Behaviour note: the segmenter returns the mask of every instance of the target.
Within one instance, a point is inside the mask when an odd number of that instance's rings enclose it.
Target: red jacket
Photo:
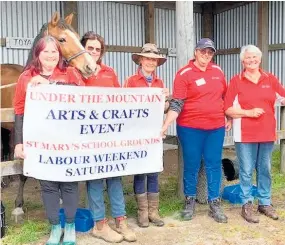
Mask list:
[[[163,82],[162,80],[158,78],[154,75],[153,81],[151,83],[147,82],[147,81],[143,74],[141,72],[139,67],[136,74],[128,78],[125,82],[124,86],[125,88],[130,87],[128,88],[135,87],[152,87],[163,88],[164,86]]]
[[[30,69],[23,72],[18,79],[15,92],[14,103],[15,114],[19,115],[24,113],[26,94],[27,85],[33,77],[39,75],[39,73],[37,73],[33,70]],[[69,84],[75,84],[79,86],[84,86],[84,83],[80,74],[74,67],[69,67],[64,71],[62,71],[56,67],[52,74],[49,78],[48,80],[50,81],[61,82]]]
[[[97,75],[93,75],[90,77],[84,80],[86,86],[106,87],[120,87],[117,76],[113,69],[110,67],[103,64],[101,64],[101,68]]]
[[[189,64],[179,70],[176,75],[173,88],[173,98],[184,100],[184,105],[177,119],[177,125],[206,130],[211,129],[215,129],[225,125],[224,104],[223,98],[226,92],[226,82],[224,74],[219,66],[210,62],[205,71],[202,71],[194,65],[194,61],[190,60]]]

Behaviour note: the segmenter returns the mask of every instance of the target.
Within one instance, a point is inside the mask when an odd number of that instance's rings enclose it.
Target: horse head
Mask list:
[[[63,56],[68,63],[72,66],[77,68],[81,72],[84,77],[88,77],[92,75],[96,69],[96,65],[93,61],[90,55],[86,52],[84,48],[81,44],[79,40],[79,36],[74,30],[71,25],[73,18],[73,13],[67,16],[64,20],[60,18],[59,12],[55,12],[52,17],[50,21],[47,25],[46,35],[50,35],[57,39],[60,45]]]

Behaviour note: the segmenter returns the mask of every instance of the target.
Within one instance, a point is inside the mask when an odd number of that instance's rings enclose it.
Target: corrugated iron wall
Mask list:
[[[35,38],[37,35],[43,24],[47,23],[50,19],[53,12],[58,11],[60,12],[61,6],[60,8],[61,3],[53,1],[53,2],[31,2],[20,1],[6,2],[0,1],[1,9],[1,38],[12,37],[18,37]],[[24,65],[28,57],[29,50],[25,49],[8,49],[5,47],[1,47],[0,64],[8,63]]]
[[[269,3],[269,44],[278,44],[285,43],[285,2],[283,1],[277,2],[273,1]],[[278,77],[283,85],[285,87],[285,50],[276,50],[274,51],[269,51],[269,71]],[[280,107],[277,107],[276,113],[277,123],[277,127],[280,131]]]
[[[257,45],[257,34],[258,36],[257,28],[258,2],[254,2],[214,15],[214,40],[218,49],[224,49],[239,48],[244,45],[251,44]],[[218,55],[215,58],[216,63],[221,66],[226,76],[228,83],[230,78],[236,74],[241,71],[241,64],[239,54],[230,54],[228,55]],[[225,136],[229,137],[233,136],[232,131],[228,133]],[[233,144],[232,139],[228,144]]]
[[[175,10],[165,9],[161,9],[155,8],[155,36],[156,44],[161,48],[176,48],[176,17]],[[166,87],[170,89],[170,93],[172,94],[173,82],[177,69],[176,56],[167,56],[167,62],[156,71],[158,75],[164,82]],[[194,42],[198,41],[201,37],[202,33],[202,18],[201,13],[194,13],[193,20],[194,18],[194,26],[195,32],[194,30],[195,35]],[[176,136],[176,125],[174,122],[169,128],[167,134],[169,135]]]
[[[144,6],[114,2],[107,2],[99,1],[101,2],[90,1],[86,2],[80,1],[77,6],[78,10],[78,31],[81,36],[88,31],[94,31],[104,37],[105,43],[109,45],[132,46],[141,47],[144,43],[145,38],[144,35]],[[127,77],[135,73],[136,69],[136,65],[132,61],[130,53],[118,52],[108,52],[102,61],[116,70],[120,82],[122,85]]]

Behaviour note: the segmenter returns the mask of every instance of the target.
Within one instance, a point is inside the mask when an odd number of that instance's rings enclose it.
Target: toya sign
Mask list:
[[[33,44],[34,38],[30,38],[16,37],[6,37],[6,48],[15,49],[31,49]]]
[[[40,85],[36,87],[29,87],[27,91],[24,122],[24,150],[26,157],[24,161],[24,174],[38,179],[57,181],[79,181],[145,173],[161,172],[163,168],[163,146],[160,132],[163,121],[164,104],[165,99],[162,93],[162,89],[156,88],[101,88],[52,85]]]

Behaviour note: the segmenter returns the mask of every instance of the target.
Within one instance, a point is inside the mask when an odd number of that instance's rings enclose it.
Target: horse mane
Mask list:
[[[48,28],[48,23],[45,23],[41,28],[38,35],[35,38],[33,42],[32,48],[30,49],[27,61],[26,62],[24,70],[25,69],[26,69],[32,60],[33,56],[33,52],[34,48],[37,43],[45,34],[45,32]],[[75,32],[75,30],[62,19],[60,19],[57,25],[57,27],[63,30],[67,29],[73,32]]]

